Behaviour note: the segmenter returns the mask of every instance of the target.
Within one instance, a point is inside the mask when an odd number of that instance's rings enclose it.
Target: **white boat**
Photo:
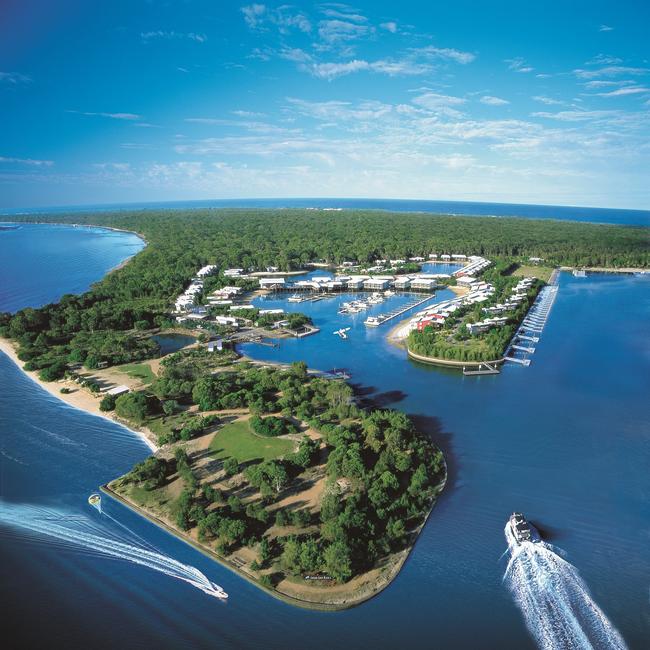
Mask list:
[[[288,298],[288,302],[297,303],[304,301],[302,296],[298,294],[294,294]]]
[[[346,328],[342,328],[333,332],[334,335],[338,335],[341,339],[345,339],[344,340],[348,338],[347,332],[352,328],[348,327]]]

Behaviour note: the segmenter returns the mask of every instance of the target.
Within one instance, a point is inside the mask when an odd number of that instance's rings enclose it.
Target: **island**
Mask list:
[[[498,360],[557,266],[643,270],[649,267],[650,247],[646,229],[584,223],[352,211],[290,210],[214,210],[126,212],[43,216],[38,221],[101,226],[136,232],[148,243],[143,250],[81,295],[65,295],[57,304],[0,315],[1,346],[25,372],[70,404],[114,418],[142,434],[154,453],[122,477],[107,477],[106,492],[273,595],[296,605],[321,609],[345,609],[371,598],[392,582],[412,549],[447,478],[443,453],[403,412],[362,406],[346,380],[296,362],[288,366],[254,363],[239,354],[238,342],[252,340],[272,344],[276,337],[314,335],[318,330],[305,314],[253,307],[250,298],[281,287],[280,279],[312,269],[359,269],[368,275],[359,288],[373,293],[389,285],[381,274],[391,271],[396,287],[410,285],[420,293],[451,287],[459,299],[483,291],[487,300],[461,303],[440,323],[422,320],[407,332],[406,343],[412,355],[461,363]],[[480,266],[480,273],[411,281],[424,262],[440,254]],[[507,315],[500,317],[495,311],[507,307]]]

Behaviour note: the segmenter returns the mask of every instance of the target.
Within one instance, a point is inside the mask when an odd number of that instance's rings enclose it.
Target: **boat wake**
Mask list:
[[[625,649],[626,645],[621,636],[594,601],[575,567],[554,552],[552,546],[541,541],[516,543],[508,525],[505,532],[511,555],[503,580],[512,592],[517,605],[522,612],[528,629],[541,649],[548,650],[582,649],[586,650]]]
[[[218,585],[209,580],[203,573],[193,566],[184,564],[160,552],[120,524],[129,533],[138,539],[129,539],[119,534],[110,534],[86,515],[67,513],[61,510],[21,504],[10,504],[0,501],[0,527],[11,529],[14,536],[19,536],[32,541],[44,541],[59,548],[72,550],[93,556],[129,562],[155,570],[173,578],[184,581],[199,589],[208,595],[221,599],[227,599],[227,593]]]

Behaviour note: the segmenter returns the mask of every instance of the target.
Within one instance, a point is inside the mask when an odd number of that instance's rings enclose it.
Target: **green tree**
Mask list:
[[[335,541],[326,548],[324,552],[324,567],[327,573],[333,577],[336,581],[341,583],[347,581],[352,575],[352,566],[350,550],[348,544],[343,541]]]

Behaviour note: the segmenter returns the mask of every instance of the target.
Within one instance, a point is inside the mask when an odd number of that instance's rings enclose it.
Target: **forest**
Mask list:
[[[66,362],[118,364],[155,356],[156,352],[144,330],[167,324],[171,301],[185,288],[197,269],[206,264],[216,264],[220,271],[231,266],[257,270],[272,264],[286,270],[299,268],[311,261],[341,262],[350,259],[365,263],[384,258],[427,257],[429,253],[456,252],[498,258],[526,259],[530,256],[544,257],[546,264],[649,267],[650,258],[649,228],[526,219],[468,217],[352,210],[337,213],[301,210],[227,210],[150,211],[38,216],[38,221],[89,224],[135,231],[147,240],[147,246],[123,267],[111,273],[81,296],[65,295],[59,303],[0,316],[0,335],[17,340],[21,359],[50,378],[61,376]],[[211,288],[227,283],[220,272],[212,282]],[[32,215],[15,216],[16,221],[37,220]]]
[[[446,473],[442,453],[419,431],[405,414],[389,410],[366,411],[355,404],[350,387],[343,382],[310,376],[304,363],[296,362],[288,370],[241,365],[224,372],[199,376],[190,394],[177,395],[187,404],[197,403],[201,412],[212,411],[211,415],[198,415],[194,427],[187,422],[170,449],[137,465],[130,473],[112,483],[110,488],[142,504],[152,503],[152,496],[180,477],[184,489],[175,499],[161,498],[165,512],[183,532],[197,528],[199,540],[224,557],[245,546],[255,550],[256,558],[251,567],[262,584],[269,588],[285,577],[319,572],[340,583],[372,568],[378,560],[411,544]],[[245,406],[253,414],[249,421],[252,429],[263,438],[300,434],[297,422],[317,433],[318,437],[302,435],[293,452],[274,458],[243,463],[233,456],[223,458],[212,474],[198,473],[194,464],[204,453],[189,451],[184,442],[201,435],[221,417],[219,410]],[[325,475],[326,489],[316,508],[283,508],[278,505],[289,494],[309,488],[308,471],[319,466]],[[121,415],[132,418],[137,410],[134,403],[141,402],[138,418],[161,409],[147,407],[142,392],[118,397],[116,407]],[[181,363],[186,352],[175,355],[172,366]],[[171,396],[155,388],[160,398]],[[214,440],[218,443],[220,434],[217,429]]]

